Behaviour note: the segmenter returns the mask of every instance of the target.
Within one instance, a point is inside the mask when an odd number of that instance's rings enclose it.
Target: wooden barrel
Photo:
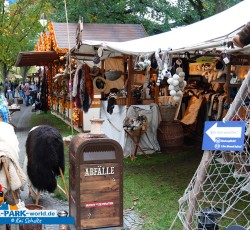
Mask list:
[[[164,121],[160,123],[160,124],[157,131],[157,138],[160,146],[162,150],[165,149],[178,147],[182,147],[182,146],[184,143],[184,135],[182,125],[178,122],[172,121],[174,122],[164,122]]]

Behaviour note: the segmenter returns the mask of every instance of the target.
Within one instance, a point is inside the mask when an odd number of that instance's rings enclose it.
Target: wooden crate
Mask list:
[[[17,98],[17,103],[19,104],[23,104],[23,98]]]

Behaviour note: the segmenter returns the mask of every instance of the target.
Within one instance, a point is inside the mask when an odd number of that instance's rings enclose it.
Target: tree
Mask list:
[[[77,22],[79,17],[82,16],[85,23],[127,23],[142,24],[145,28],[149,35],[161,33],[169,30],[177,26],[187,25],[211,16],[232,6],[241,1],[242,0],[211,0],[207,1],[201,0],[177,0],[175,1],[159,0],[107,0],[103,1],[97,0],[66,0],[67,4],[68,22]],[[64,0],[60,0],[56,1],[52,0],[48,0],[48,4],[50,4],[52,10],[51,11],[50,20],[58,22],[66,22],[65,18]]]
[[[68,22],[77,22],[80,15],[85,23],[125,23],[142,24],[149,35],[161,33],[169,30],[174,27],[186,25],[190,24],[208,17],[228,8],[241,1],[239,0],[211,0],[207,1],[201,0],[174,0],[170,1],[164,0],[107,0],[103,1],[97,0],[66,0]],[[57,22],[66,22],[65,4],[64,0],[19,0],[10,6],[4,4],[5,0],[0,0],[0,66],[0,70],[5,78],[15,62],[19,52],[33,50],[39,34],[42,30],[41,26],[38,22],[40,16],[42,12],[46,13],[49,20]]]
[[[208,1],[196,0],[178,0],[176,4],[176,9],[175,14],[179,14],[177,15],[179,16],[175,17],[175,21],[173,24],[174,28],[176,26],[186,25],[199,21],[216,14],[225,10],[240,2],[242,0],[212,0]]]
[[[0,4],[1,8],[0,15],[0,69],[4,78],[6,78],[8,73],[14,65],[19,52],[24,51],[30,50],[34,50],[34,46],[37,40],[38,34],[42,29],[38,21],[41,13],[45,6],[42,0],[34,1],[36,0],[20,0],[13,4],[8,6],[4,0],[0,0]]]

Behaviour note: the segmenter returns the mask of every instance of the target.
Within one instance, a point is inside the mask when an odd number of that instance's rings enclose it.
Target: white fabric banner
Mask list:
[[[115,140],[120,143],[123,149],[124,153],[124,157],[128,157],[131,156],[134,150],[134,143],[131,138],[127,136],[123,128],[123,122],[126,116],[130,116],[134,117],[138,114],[147,116],[148,122],[148,127],[147,132],[142,135],[139,144],[142,149],[148,154],[151,154],[155,152],[160,151],[160,147],[157,138],[157,131],[159,123],[159,112],[158,105],[154,103],[150,105],[133,105],[129,107],[126,114],[126,105],[115,105],[114,109],[112,114],[107,113],[107,101],[101,101],[101,119],[104,119],[103,128],[106,135],[110,138]],[[138,154],[142,154],[138,150]]]

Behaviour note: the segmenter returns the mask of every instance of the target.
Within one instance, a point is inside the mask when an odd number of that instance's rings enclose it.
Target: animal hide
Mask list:
[[[84,66],[85,78],[85,87],[89,96],[91,100],[91,102],[93,101],[94,97],[94,91],[93,84],[90,74],[90,68],[89,66],[85,64]]]
[[[23,189],[27,181],[27,178],[25,174],[22,170],[17,159],[16,160],[15,155],[13,155],[9,152],[5,152],[1,150],[0,151],[0,162],[1,162],[3,158],[5,160],[9,175],[11,179],[10,182],[10,184],[8,183],[7,176],[3,168],[0,171],[0,184],[1,184],[3,188],[3,192],[5,193],[10,190],[14,191],[18,189],[24,190]]]
[[[4,193],[10,190],[24,189],[23,188],[27,180],[26,176],[19,165],[19,143],[16,134],[15,134],[13,126],[9,124],[4,122],[0,122],[0,158],[5,159],[7,165],[8,171],[10,175],[11,181],[10,186],[7,182],[7,178],[5,172],[3,168],[1,169],[0,167],[0,184],[2,185]]]
[[[83,106],[82,107],[84,112],[87,113],[90,107],[91,102],[90,104],[90,102],[91,100],[88,94],[87,90],[85,90],[84,101],[83,102]]]
[[[28,160],[27,167],[27,173],[30,180],[33,186],[40,191],[47,191],[51,193],[57,188],[57,177],[60,173],[59,168],[61,169],[64,174],[65,165],[64,158],[64,147],[63,140],[59,132],[54,128],[50,126],[46,125],[42,125],[34,128],[29,132],[26,142],[26,152]]]
[[[115,97],[111,97],[108,99],[107,112],[112,115],[115,104],[116,106],[116,101]]]
[[[83,71],[82,69],[83,65],[81,65],[83,64],[79,65],[75,73],[74,79],[73,82],[73,90],[72,92],[73,100],[77,108],[81,108],[81,98],[80,98],[82,94],[81,95],[80,88],[83,83],[81,85],[82,79],[83,81],[82,74],[83,76]]]
[[[189,125],[194,124],[195,120],[196,121],[198,114],[199,111],[202,104],[203,98],[202,96],[201,96],[197,98],[196,96],[192,96],[188,104],[188,106],[181,121],[183,123],[186,125]]]
[[[15,133],[13,126],[5,122],[0,121],[0,147],[1,151],[3,149],[12,154],[15,154],[15,157],[18,161],[19,157],[19,150],[20,152],[19,146],[19,142]]]

